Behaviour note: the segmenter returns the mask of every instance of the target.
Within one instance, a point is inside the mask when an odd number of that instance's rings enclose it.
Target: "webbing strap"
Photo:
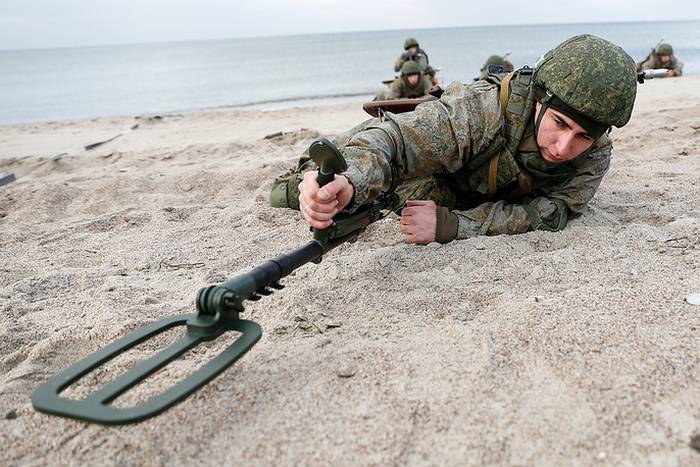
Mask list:
[[[518,175],[518,187],[508,194],[509,195],[505,198],[509,201],[514,201],[538,188],[544,184],[544,180],[535,179],[532,175],[525,171],[522,168]]]
[[[488,198],[491,199],[495,197],[497,190],[497,182],[498,164],[501,152],[501,150],[492,157],[489,165],[488,184]],[[502,80],[499,97],[501,108],[501,115],[505,118],[507,105],[509,98],[510,91],[509,88],[509,82],[516,72],[511,72]]]

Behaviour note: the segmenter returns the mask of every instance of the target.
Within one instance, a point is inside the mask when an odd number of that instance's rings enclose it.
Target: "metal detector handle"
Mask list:
[[[317,179],[317,183],[321,187],[332,181],[337,173],[341,173],[348,169],[347,163],[342,155],[335,145],[326,139],[322,138],[310,144],[309,153],[311,159],[315,162],[319,169]]]
[[[317,183],[322,187],[335,179],[335,174],[344,172],[348,167],[346,161],[340,152],[334,144],[326,139],[322,138],[313,142],[309,148],[309,155],[318,167]],[[331,227],[324,229],[312,229],[314,240],[321,246],[323,253],[329,251],[331,242]],[[320,262],[321,256],[313,262]]]

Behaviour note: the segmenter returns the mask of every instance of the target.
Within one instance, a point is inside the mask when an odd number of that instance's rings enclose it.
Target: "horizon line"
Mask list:
[[[435,27],[380,29],[357,30],[334,32],[330,31],[309,33],[297,33],[266,35],[237,36],[191,39],[159,40],[142,42],[121,42],[85,45],[69,45],[53,47],[0,48],[0,52],[32,51],[89,48],[103,48],[125,46],[148,45],[168,44],[196,42],[209,42],[235,40],[314,36],[340,34],[353,34],[367,32],[377,33],[381,32],[418,31],[441,29],[481,28],[498,27],[541,26],[607,24],[659,23],[672,23],[695,22],[700,21],[700,19],[664,20],[657,21],[649,20],[608,21],[562,22],[538,23],[491,24]]]

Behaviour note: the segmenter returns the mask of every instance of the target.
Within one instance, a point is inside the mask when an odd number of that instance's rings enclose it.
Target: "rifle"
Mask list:
[[[313,229],[313,239],[304,245],[286,254],[276,257],[249,271],[220,284],[207,286],[198,291],[196,297],[197,314],[182,314],[162,319],[135,331],[77,362],[37,388],[32,395],[32,403],[36,410],[49,414],[107,425],[116,425],[139,422],[163,412],[199,389],[235,362],[252,348],[262,335],[262,329],[258,323],[240,318],[246,300],[256,300],[283,288],[280,280],[308,262],[320,263],[324,254],[346,242],[354,242],[368,225],[386,216],[389,211],[398,209],[399,197],[391,190],[372,203],[362,206],[353,214],[337,214],[332,225],[324,230]],[[110,405],[121,395],[202,342],[211,341],[231,330],[241,332],[240,337],[213,359],[183,380],[147,401],[133,407],[121,408]],[[186,332],[182,338],[119,376],[84,399],[76,400],[62,398],[59,394],[88,373],[135,346],[176,326],[186,326]],[[326,139],[319,139],[310,145],[309,154],[319,168],[317,181],[321,187],[347,169],[347,163],[336,147]]]

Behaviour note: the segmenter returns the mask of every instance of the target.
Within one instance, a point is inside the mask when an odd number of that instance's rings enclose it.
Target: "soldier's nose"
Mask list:
[[[568,132],[562,135],[561,135],[556,146],[557,151],[559,156],[567,156],[573,151],[574,135]]]

